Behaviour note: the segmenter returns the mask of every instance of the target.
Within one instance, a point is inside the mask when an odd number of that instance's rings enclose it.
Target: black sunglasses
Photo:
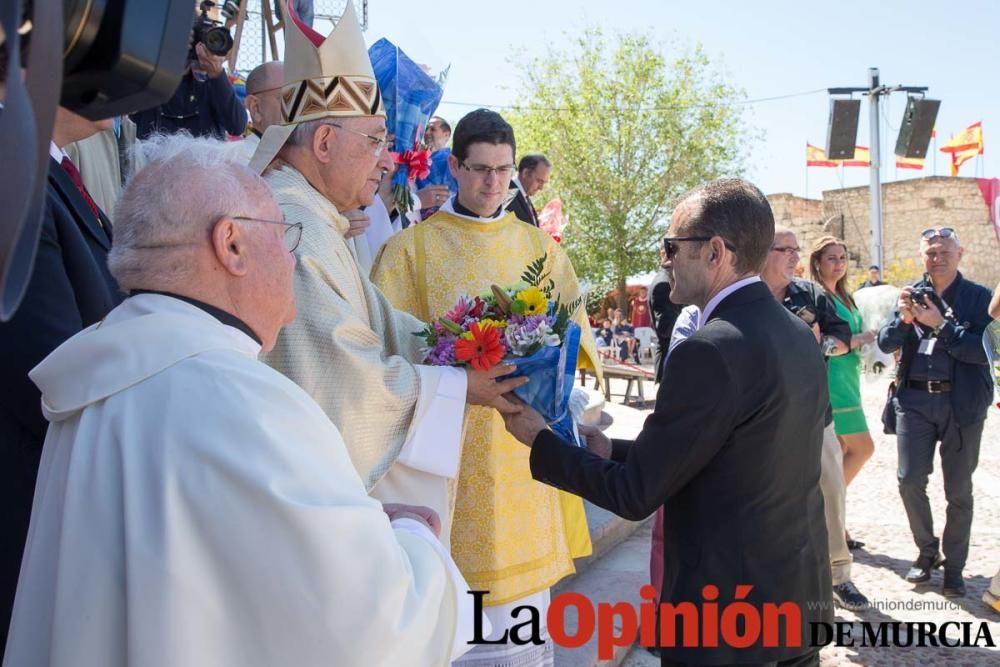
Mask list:
[[[664,250],[667,259],[673,259],[679,248],[677,242],[687,241],[698,242],[707,242],[714,237],[700,236],[691,236],[687,237],[666,237],[663,239],[664,243]],[[736,251],[735,247],[729,241],[723,240],[725,247],[732,252]]]

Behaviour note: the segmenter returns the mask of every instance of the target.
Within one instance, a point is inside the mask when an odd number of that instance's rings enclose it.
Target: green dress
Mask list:
[[[855,349],[845,354],[828,359],[828,379],[830,399],[833,410],[835,432],[839,435],[867,432],[868,429],[860,395],[860,355]],[[860,314],[856,307],[844,303],[835,295],[831,295],[839,317],[849,323],[852,334],[862,333],[863,322]]]

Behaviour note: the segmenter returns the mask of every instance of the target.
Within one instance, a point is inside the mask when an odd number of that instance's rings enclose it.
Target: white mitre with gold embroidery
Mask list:
[[[276,156],[298,124],[329,117],[386,116],[381,95],[375,78],[353,2],[348,1],[343,15],[326,39],[300,21],[290,3],[288,7],[285,34],[284,79],[281,90],[282,108],[282,122],[268,126],[248,166],[258,173],[262,173]]]

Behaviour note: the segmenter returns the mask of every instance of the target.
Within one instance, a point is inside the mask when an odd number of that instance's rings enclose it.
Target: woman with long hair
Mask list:
[[[842,446],[845,482],[848,486],[874,451],[874,444],[867,425],[860,394],[860,347],[875,342],[876,332],[864,330],[862,318],[847,287],[848,250],[844,242],[832,236],[823,236],[813,244],[808,262],[812,280],[822,286],[835,305],[838,315],[850,325],[852,333],[850,351],[846,354],[828,358],[828,377],[830,398],[833,409],[835,431]],[[848,539],[849,547],[856,548],[862,544]]]

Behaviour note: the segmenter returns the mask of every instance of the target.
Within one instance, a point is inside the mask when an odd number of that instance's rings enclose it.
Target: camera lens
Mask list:
[[[215,55],[220,56],[226,55],[233,46],[233,40],[231,35],[225,28],[219,27],[213,27],[206,31],[203,37],[203,41],[207,49]]]

